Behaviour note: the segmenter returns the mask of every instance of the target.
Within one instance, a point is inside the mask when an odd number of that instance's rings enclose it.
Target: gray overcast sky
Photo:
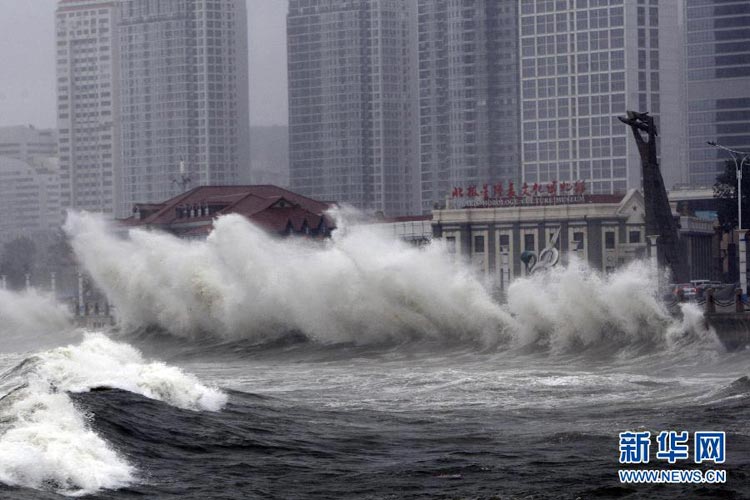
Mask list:
[[[0,0],[0,125],[32,124],[38,127],[54,127],[56,123],[55,111],[56,107],[54,41],[54,12],[58,0]],[[250,49],[250,115],[252,125],[287,124],[286,25],[287,0],[248,0],[248,37]]]

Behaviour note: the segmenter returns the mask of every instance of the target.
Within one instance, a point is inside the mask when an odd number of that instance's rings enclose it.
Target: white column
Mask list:
[[[30,275],[31,274],[27,273],[25,275],[25,286],[26,290],[29,290],[31,287],[30,279]]]
[[[1,275],[0,278],[0,289],[4,290],[8,288],[7,287],[6,275]]]
[[[56,272],[52,271],[50,277],[50,284],[51,292],[54,296],[56,293]]]
[[[500,271],[501,287],[503,292],[506,293],[509,285],[510,277],[510,269],[509,254],[508,249],[503,247],[500,253]]]

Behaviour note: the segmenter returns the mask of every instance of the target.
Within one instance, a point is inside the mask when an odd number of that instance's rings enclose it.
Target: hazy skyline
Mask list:
[[[40,128],[56,127],[55,54],[54,13],[58,0],[0,0],[0,33],[4,33],[0,45],[0,67],[5,68],[0,78],[0,126],[30,124]],[[249,69],[250,97],[250,120],[252,125],[287,125],[286,20],[287,0],[247,0],[248,13]]]

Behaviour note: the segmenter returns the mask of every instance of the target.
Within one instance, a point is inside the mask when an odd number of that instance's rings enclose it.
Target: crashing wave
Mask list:
[[[271,343],[297,332],[320,344],[379,344],[418,340],[473,343],[484,346],[521,347],[559,352],[598,348],[613,350],[635,346],[647,349],[684,342],[684,335],[696,341],[709,335],[692,310],[687,312],[688,322],[674,319],[657,297],[658,281],[645,263],[638,262],[605,276],[574,260],[567,266],[515,280],[509,288],[507,305],[498,303],[470,267],[455,260],[438,241],[424,248],[413,247],[366,225],[350,226],[339,217],[333,238],[326,242],[275,238],[236,214],[217,218],[214,230],[205,241],[185,241],[165,233],[133,229],[127,238],[114,234],[103,219],[87,214],[70,214],[65,227],[77,256],[115,306],[124,329],[139,330],[155,327],[187,339]]]
[[[650,269],[648,263],[636,261],[613,273],[606,275],[593,271],[583,261],[574,259],[566,266],[557,267],[543,274],[537,274],[514,281],[509,288],[508,309],[517,321],[516,338],[519,343],[549,346],[552,351],[566,352],[601,346],[612,350],[635,347],[674,347],[688,343],[713,343],[716,335],[707,329],[700,308],[694,304],[682,304],[681,318],[673,318],[663,302],[658,299],[659,279]]]
[[[238,215],[220,217],[207,241],[185,241],[163,233],[131,230],[129,239],[122,239],[107,230],[105,222],[89,214],[70,215],[65,226],[79,259],[118,310],[119,320],[128,327],[159,326],[177,335],[194,337],[205,331],[229,339],[273,337],[291,331],[302,331],[308,338],[325,343],[347,342],[370,343],[407,338],[438,338],[447,334],[490,342],[500,338],[511,319],[491,297],[473,274],[454,263],[438,244],[421,250],[380,236],[374,229],[362,226],[338,232],[331,241],[314,243],[273,238]]]
[[[196,377],[161,363],[146,363],[138,351],[126,344],[115,342],[99,333],[88,333],[81,344],[53,349],[28,359],[0,378],[0,386],[3,396],[0,400],[0,482],[13,486],[53,490],[64,495],[80,495],[93,493],[101,489],[117,489],[135,481],[135,468],[89,427],[87,417],[76,408],[67,392],[79,393],[102,387],[115,388],[133,392],[183,409],[218,411],[227,401],[226,394],[201,384]]]

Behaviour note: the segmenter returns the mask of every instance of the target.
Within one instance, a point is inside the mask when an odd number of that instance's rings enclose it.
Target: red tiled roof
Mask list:
[[[133,226],[143,225],[159,227],[180,235],[201,235],[210,231],[213,219],[217,216],[233,213],[242,215],[270,232],[284,233],[290,226],[294,232],[302,232],[306,226],[312,231],[317,230],[323,221],[328,229],[333,229],[334,222],[324,213],[335,204],[311,199],[279,187],[270,185],[257,186],[203,186],[192,189],[160,204],[136,204],[136,208],[143,214],[143,218],[130,217],[121,221],[124,225]],[[189,210],[203,209],[209,207],[210,214],[206,215],[188,217]]]

